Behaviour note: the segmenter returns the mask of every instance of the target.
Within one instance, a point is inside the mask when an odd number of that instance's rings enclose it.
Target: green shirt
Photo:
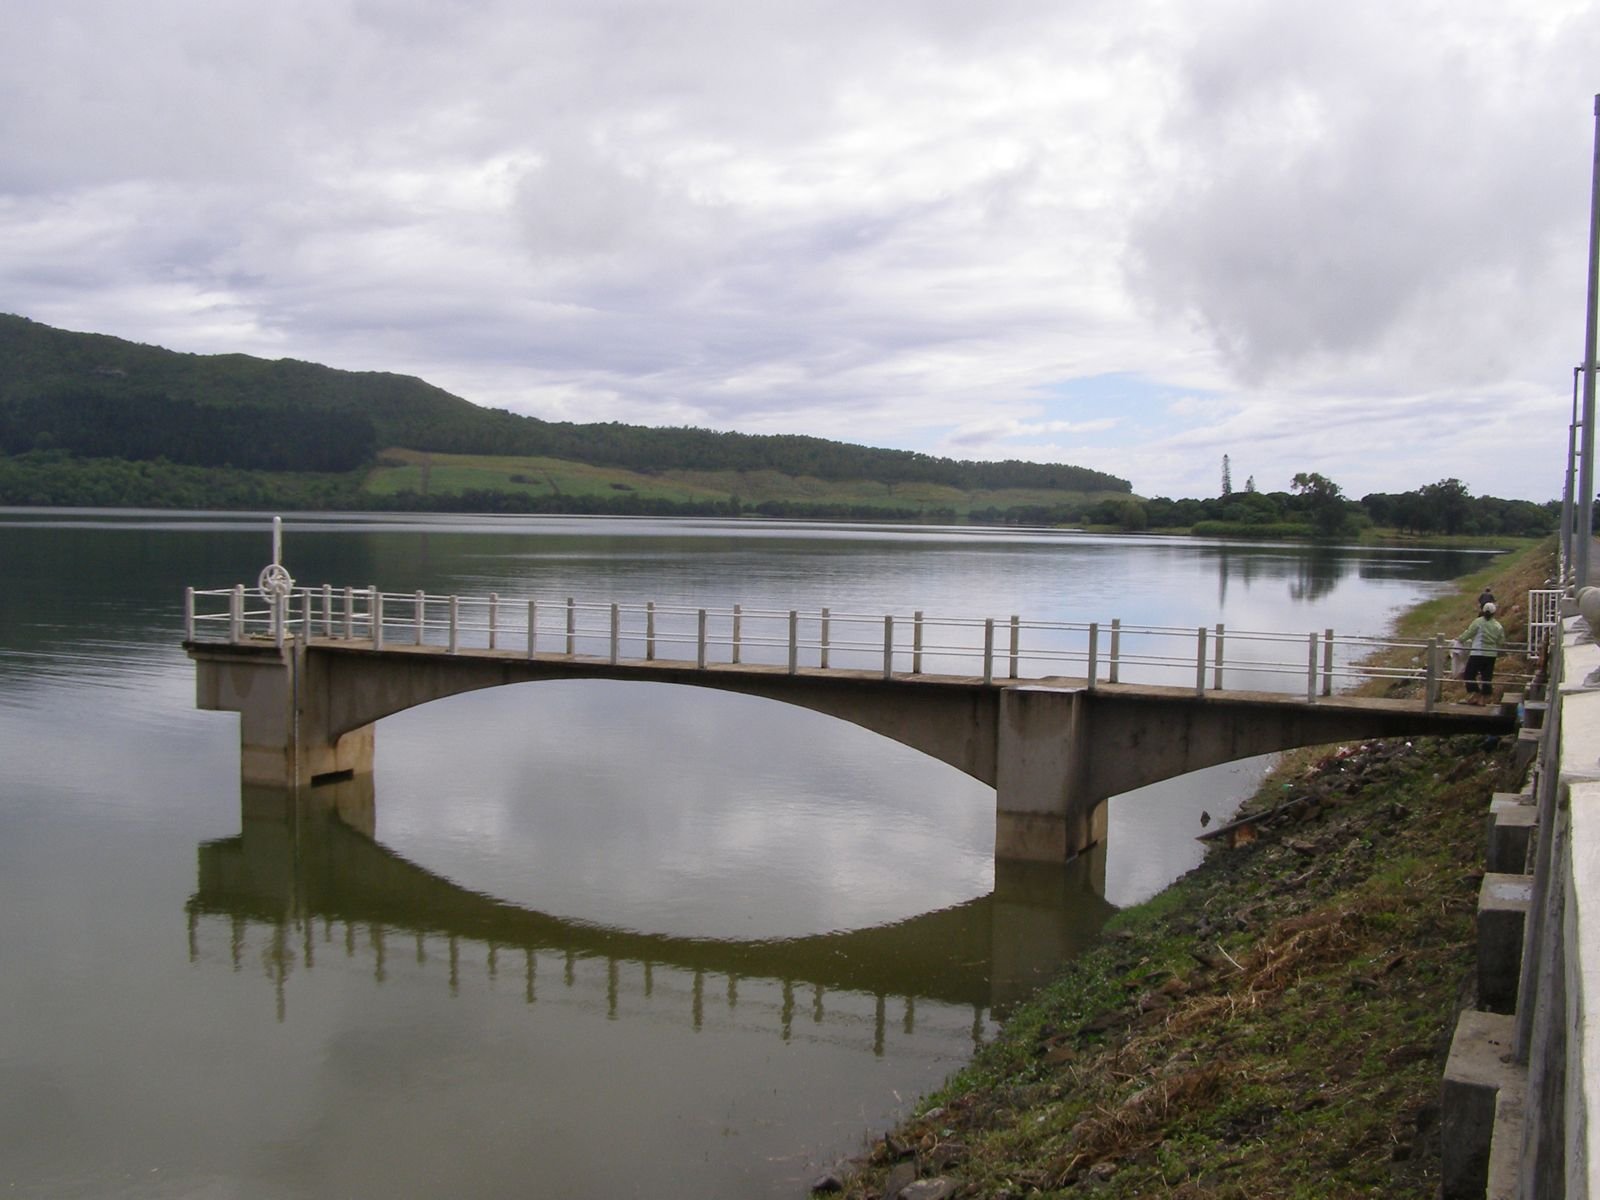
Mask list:
[[[1491,616],[1479,616],[1459,636],[1459,640],[1471,655],[1491,657],[1495,657],[1504,650],[1506,638],[1504,627]]]

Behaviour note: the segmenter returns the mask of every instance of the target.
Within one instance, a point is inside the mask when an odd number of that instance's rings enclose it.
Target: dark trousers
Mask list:
[[[1466,689],[1469,694],[1477,693],[1487,696],[1492,693],[1492,678],[1495,662],[1495,655],[1469,655],[1463,676],[1466,683]]]

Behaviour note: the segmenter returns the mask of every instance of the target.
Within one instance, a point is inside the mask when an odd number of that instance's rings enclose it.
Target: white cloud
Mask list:
[[[1460,476],[1475,490],[1545,499],[1559,489],[1570,367],[1580,353],[1593,84],[1600,16],[1591,5],[1358,1],[1341,7],[1228,0],[1199,11],[1169,0],[1060,6],[1043,1],[758,5],[721,0],[402,3],[290,0],[266,9],[229,0],[12,5],[0,54],[0,306],[47,322],[205,352],[232,350],[417,374],[477,401],[545,416],[805,433],[940,452],[1064,460],[1113,472],[1151,495],[1213,492],[1222,452],[1262,481],[1316,468],[1357,494]],[[1090,398],[1041,406],[1041,393],[1110,374],[1150,380],[1164,398],[1135,420]]]

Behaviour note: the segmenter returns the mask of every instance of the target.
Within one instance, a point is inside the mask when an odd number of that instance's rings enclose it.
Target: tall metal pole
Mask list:
[[[1583,429],[1578,498],[1578,523],[1575,550],[1575,584],[1579,589],[1588,583],[1594,492],[1594,433],[1596,386],[1597,303],[1600,299],[1600,95],[1595,96],[1595,130],[1591,195],[1591,222],[1588,269],[1586,336],[1584,367]]]
[[[1573,549],[1575,474],[1577,467],[1577,436],[1579,416],[1580,386],[1583,368],[1579,366],[1573,368],[1571,413],[1561,517],[1560,558],[1560,577],[1557,582],[1564,587],[1572,583],[1574,570]]]

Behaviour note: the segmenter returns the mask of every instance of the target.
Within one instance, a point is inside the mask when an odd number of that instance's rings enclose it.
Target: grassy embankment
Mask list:
[[[1243,830],[1160,896],[1114,917],[1100,941],[1011,1019],[999,1037],[900,1128],[873,1143],[866,1161],[842,1173],[849,1197],[892,1197],[910,1178],[942,1179],[949,1190],[924,1183],[925,1194],[988,1197],[1057,1196],[1223,1198],[1433,1197],[1439,1180],[1438,1094],[1454,1018],[1471,1000],[1475,908],[1489,795],[1518,785],[1509,775],[1510,740],[1464,737],[1366,743],[1289,755],[1241,811],[1261,813],[1292,798],[1304,803]],[[1548,541],[1459,581],[1458,589],[1404,615],[1400,634],[1459,633],[1485,581],[1500,595],[1513,643],[1523,638],[1526,590],[1541,586],[1550,562]]]

